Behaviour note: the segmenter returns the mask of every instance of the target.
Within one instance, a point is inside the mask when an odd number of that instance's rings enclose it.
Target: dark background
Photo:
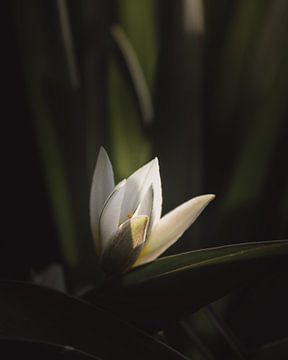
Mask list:
[[[164,213],[193,196],[215,192],[216,199],[181,240],[170,249],[169,253],[234,243],[287,238],[288,184],[287,156],[288,52],[287,44],[288,26],[288,4],[281,0],[230,0],[189,2],[202,4],[204,15],[204,32],[186,31],[182,16],[188,9],[188,1],[163,0],[153,1],[75,1],[26,2],[21,0],[2,4],[1,23],[3,28],[1,80],[2,90],[1,122],[2,126],[2,231],[0,266],[0,278],[26,280],[52,263],[62,263],[71,289],[97,278],[96,258],[89,228],[88,202],[91,178],[99,146],[104,145],[112,159],[117,179],[124,178],[154,156],[159,157],[164,199]],[[214,305],[225,321],[226,330],[233,333],[244,347],[258,347],[285,334],[285,307],[283,291],[287,268],[283,267],[251,288],[240,289],[237,294]],[[211,329],[213,319],[205,309],[188,319],[197,336],[221,358],[228,358],[236,350],[228,346],[220,330]],[[202,359],[191,343],[199,347],[199,339],[192,340],[178,323],[171,330],[170,344],[187,354]],[[139,84],[131,75],[131,58],[120,47],[131,45],[147,84],[148,94],[139,93]],[[67,54],[67,37],[63,36],[63,10],[68,18],[74,54]],[[119,24],[127,38],[120,41],[111,30],[115,24]],[[153,105],[153,113],[142,102],[148,97]]]
[[[73,217],[78,230],[77,241],[90,242],[87,207],[90,179],[99,144],[103,144],[110,152],[119,178],[127,175],[155,155],[160,159],[164,196],[164,206],[166,211],[192,196],[203,193],[217,193],[215,202],[183,242],[176,245],[173,251],[238,242],[287,238],[287,168],[286,164],[287,144],[287,51],[285,44],[287,29],[287,6],[282,2],[257,2],[253,7],[240,1],[204,2],[205,34],[185,34],[181,21],[185,3],[169,1],[145,2],[147,8],[152,7],[153,19],[142,28],[143,33],[153,26],[157,52],[153,82],[147,78],[154,107],[154,115],[148,125],[141,111],[126,64],[109,31],[111,25],[120,22],[128,37],[134,24],[126,19],[139,17],[136,6],[125,2],[66,2],[81,86],[75,90],[69,88],[69,77],[63,42],[59,39],[61,31],[58,3],[25,5],[20,0],[4,7],[1,15],[4,28],[2,79],[3,168],[4,224],[7,228],[3,234],[4,249],[1,253],[1,273],[10,278],[25,278],[32,268],[62,259],[59,231],[51,205],[51,187],[47,186],[47,167],[43,171],[43,140],[51,143],[49,137],[41,136],[37,123],[41,123],[41,113],[34,107],[33,90],[40,93],[51,116],[69,184],[68,192],[73,208]],[[111,59],[117,64],[121,76],[113,83]],[[130,33],[135,49],[139,49],[136,36]],[[119,93],[124,93],[123,109],[119,103]],[[36,64],[40,62],[45,70],[38,72]],[[144,58],[139,57],[140,65],[147,68]],[[115,126],[113,105],[116,110],[118,122]],[[125,164],[121,166],[121,154],[127,159]],[[31,84],[34,78],[36,82],[35,88]],[[88,147],[90,158],[86,161]],[[261,30],[255,22],[262,24]],[[191,243],[190,235],[196,239]]]
[[[2,35],[2,65],[1,69],[2,89],[1,113],[2,125],[2,179],[3,183],[2,192],[3,196],[2,209],[2,220],[3,226],[1,239],[1,277],[13,279],[27,279],[32,266],[53,261],[58,258],[58,249],[55,237],[55,228],[51,219],[51,212],[49,208],[47,195],[45,188],[43,175],[41,168],[39,154],[32,122],[32,116],[24,76],[12,7],[5,2],[1,15],[1,21],[4,31]]]

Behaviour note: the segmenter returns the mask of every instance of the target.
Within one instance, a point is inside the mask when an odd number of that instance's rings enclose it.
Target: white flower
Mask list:
[[[189,226],[193,223],[208,204],[216,196],[212,195],[204,195],[193,198],[179,206],[161,218],[162,204],[162,196],[161,181],[159,171],[158,158],[154,159],[136,171],[132,175],[115,186],[112,166],[105,149],[101,147],[99,153],[93,177],[90,198],[90,219],[92,232],[97,252],[100,257],[104,271],[108,273],[123,272],[131,268],[153,261],[158,257],[180,237]]]

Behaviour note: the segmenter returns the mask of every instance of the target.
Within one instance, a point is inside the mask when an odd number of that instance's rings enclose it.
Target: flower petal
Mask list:
[[[152,212],[153,200],[153,189],[152,184],[147,191],[145,195],[140,203],[137,208],[133,216],[133,217],[139,215],[146,215],[150,217]]]
[[[138,266],[154,260],[158,257],[176,241],[197,218],[208,204],[211,200],[215,199],[215,195],[202,195],[194,198],[182,204],[164,216],[152,230],[151,234],[134,266]]]
[[[156,224],[158,223],[161,217],[162,209],[162,190],[161,179],[160,175],[158,158],[155,158],[155,159],[151,173],[152,184],[153,190],[153,203],[152,214],[150,220],[150,226],[151,228]]]
[[[161,181],[159,171],[158,159],[155,158],[132,174],[127,180],[126,190],[123,202],[123,206],[121,210],[120,222],[125,221],[127,218],[128,213],[134,213],[136,210],[139,204],[143,199],[147,192],[151,184],[153,188],[153,206],[151,220],[151,226],[155,223],[159,221],[161,215],[162,205],[162,196]]]
[[[140,203],[133,216],[133,219],[135,216],[146,215],[149,217],[149,224],[147,230],[147,237],[150,236],[151,228],[151,222],[150,220],[152,216],[153,207],[154,193],[153,186],[151,185],[147,191],[145,195]]]
[[[93,237],[95,242],[99,241],[98,240],[99,234],[99,222],[100,214],[103,208],[105,202],[108,197],[111,193],[114,187],[114,178],[112,166],[108,156],[104,148],[101,146],[98,156],[92,182],[90,194],[90,223]]]
[[[146,237],[147,229],[149,221],[149,217],[145,215],[140,216],[136,216],[124,222],[120,227],[113,235],[108,245],[105,249],[101,261],[102,268],[105,272],[110,275],[117,273],[123,273],[131,267],[138,257],[143,247]]]
[[[106,201],[100,216],[100,220],[99,222],[100,226],[101,254],[105,249],[108,244],[110,239],[114,232],[118,230],[119,226],[119,222],[121,209],[125,191],[126,180],[119,183]]]

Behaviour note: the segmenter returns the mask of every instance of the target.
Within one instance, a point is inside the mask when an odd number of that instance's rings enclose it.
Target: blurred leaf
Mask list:
[[[285,114],[287,109],[286,98],[287,86],[285,87],[283,81],[283,72],[278,73],[278,77],[272,85],[273,91],[267,99],[265,105],[256,111],[251,123],[250,128],[244,141],[242,149],[239,153],[239,157],[236,161],[236,166],[230,180],[230,185],[227,192],[226,202],[223,205],[228,212],[252,200],[259,199],[265,185],[265,179],[267,176],[271,162],[273,158],[273,152],[277,144],[279,136],[283,128],[284,122],[286,119]],[[287,63],[286,59],[283,65]]]
[[[157,5],[154,0],[145,0],[140,2],[136,2],[133,0],[121,0],[116,3],[118,3],[119,23],[123,28],[138,58],[149,87],[150,91],[152,91],[154,87],[155,70],[158,52],[158,44],[157,13],[156,11]]]
[[[108,146],[107,109],[107,92],[108,70],[109,35],[112,18],[113,2],[83,0],[82,2],[74,1],[66,1],[69,6],[69,12],[71,16],[71,20],[76,52],[81,76],[81,85],[80,94],[83,108],[79,122],[85,133],[85,141],[84,145],[85,151],[85,160],[87,160],[89,181],[92,176],[98,151],[100,145]]]
[[[119,178],[123,178],[128,176],[147,161],[150,155],[150,147],[142,128],[140,119],[140,115],[137,106],[127,79],[121,70],[121,66],[113,57],[110,62],[109,73],[109,89],[110,93],[109,102],[109,109],[112,145],[112,155],[114,167]]]
[[[267,10],[267,1],[257,0],[252,2],[248,0],[244,0],[235,2],[233,10],[229,17],[230,21],[226,24],[225,45],[220,64],[220,70],[218,76],[218,87],[215,94],[215,103],[217,119],[214,125],[228,126],[234,113],[239,105],[239,98],[242,100],[241,96],[245,95],[247,91],[246,86],[249,80],[249,66],[253,58],[255,49],[259,40],[259,35],[263,28],[265,20],[265,13]],[[237,122],[242,120],[237,118],[229,125],[233,127]]]
[[[115,3],[120,26],[124,30],[119,32],[119,27],[112,28],[112,33],[117,44],[116,52],[113,55],[109,63],[108,103],[110,120],[111,138],[113,153],[112,157],[114,161],[117,175],[118,178],[126,177],[150,159],[151,148],[144,131],[142,118],[147,119],[151,118],[153,111],[151,97],[150,93],[153,89],[157,51],[157,40],[155,2],[152,0],[147,0],[136,3],[130,0],[122,0]],[[139,114],[139,104],[141,112]],[[126,35],[123,37],[124,31]]]
[[[76,221],[83,221],[83,210],[79,211],[77,199],[71,194],[76,195],[75,188],[81,184],[81,188],[84,189],[85,178],[82,173],[75,169],[78,161],[83,162],[80,149],[75,147],[75,143],[80,144],[83,139],[78,125],[79,113],[79,99],[75,87],[78,81],[71,83],[71,75],[67,68],[66,48],[64,38],[61,39],[61,28],[56,5],[52,3],[41,4],[36,1],[32,1],[30,9],[21,1],[16,1],[14,5],[16,26],[18,31],[20,52],[22,59],[27,88],[28,100],[32,109],[34,125],[45,178],[53,215],[62,249],[63,256],[69,269],[74,268],[79,265],[79,248],[77,242],[78,232],[81,226],[76,226]]]
[[[108,284],[102,295],[92,292],[86,295],[86,299],[94,303],[100,304],[116,313],[145,328],[154,331],[160,328],[164,328],[173,321],[181,319],[186,314],[194,312],[203,306],[216,300],[242,285],[254,279],[260,275],[265,277],[265,271],[272,271],[274,266],[281,262],[281,258],[287,261],[288,251],[288,241],[273,241],[269,242],[249,243],[194,251],[173,256],[161,258],[152,263],[129,272],[113,283]]]
[[[268,8],[262,17],[263,26],[253,50],[249,52],[255,56],[251,60],[250,66],[246,71],[250,73],[246,81],[252,92],[250,101],[254,100],[248,125],[247,133],[237,159],[235,168],[231,178],[225,206],[230,210],[252,199],[258,199],[265,184],[265,179],[269,171],[273,157],[273,152],[277,144],[286,120],[287,104],[288,77],[287,64],[288,53],[285,46],[286,42],[286,35],[288,28],[286,20],[288,13],[288,6],[287,2],[281,0],[277,0],[269,4]],[[257,6],[255,10],[257,15],[261,7]]]
[[[157,71],[155,91],[155,123],[153,129],[153,138],[155,151],[160,160],[160,167],[164,193],[164,210],[172,209],[180,203],[186,201],[191,195],[204,193],[204,149],[203,145],[204,135],[204,125],[202,117],[203,111],[202,107],[203,95],[202,83],[203,79],[203,51],[204,25],[201,17],[202,1],[193,2],[187,1],[161,0],[157,9],[159,18],[159,55],[157,63]],[[184,235],[182,241],[178,242],[169,249],[169,253],[188,251],[196,247],[201,248],[200,242],[202,237],[201,220]],[[192,230],[195,236],[193,242],[189,241]],[[194,21],[196,17],[200,21],[197,26]]]
[[[141,115],[142,115],[144,125],[145,124],[150,124],[154,116],[152,101],[145,77],[142,70],[136,54],[125,33],[122,28],[118,25],[114,25],[111,30],[112,35],[115,42],[118,48],[125,65],[127,71],[131,80],[133,89],[136,95],[136,99],[139,105]]]
[[[262,221],[260,213],[266,190],[276,197],[277,187],[283,176],[284,171],[282,166],[275,167],[275,162],[285,160],[284,152],[279,151],[279,143],[286,126],[288,78],[287,65],[287,58],[288,54],[286,44],[288,25],[287,21],[288,9],[288,2],[281,0],[271,1],[236,1],[230,15],[228,27],[226,23],[226,39],[224,49],[220,63],[220,72],[217,80],[214,97],[214,106],[211,106],[210,115],[209,132],[211,136],[207,141],[212,150],[217,146],[217,150],[210,152],[209,167],[211,183],[218,195],[223,190],[224,199],[218,212],[220,218],[215,221],[221,228],[219,239],[232,237],[238,242],[243,236],[245,239],[266,238],[258,229],[256,224]],[[243,230],[235,234],[235,230],[242,221],[241,215],[247,211],[256,212],[260,215],[244,225]],[[278,235],[276,225],[273,232],[275,239]],[[274,200],[274,212],[277,212],[277,204]],[[214,53],[210,53],[210,58],[214,59]],[[222,146],[218,146],[220,137]],[[225,224],[221,219],[226,218]],[[269,206],[266,201],[267,212]],[[226,176],[230,171],[230,177]]]
[[[3,282],[0,285],[0,338],[12,338],[44,342],[70,347],[108,359],[122,358],[127,359],[146,359],[150,357],[170,359],[183,359],[182,356],[165,345],[137,329],[118,320],[108,313],[77,299],[49,289],[27,283],[13,282]]]
[[[15,18],[19,39],[19,47],[22,60],[27,88],[27,96],[32,110],[35,133],[41,158],[41,164],[46,183],[46,188],[50,201],[53,219],[57,228],[55,236],[59,242],[67,276],[68,285],[74,290],[88,284],[92,274],[97,273],[95,252],[89,226],[88,206],[90,182],[89,178],[96,155],[95,147],[99,146],[99,135],[97,131],[101,126],[93,126],[91,121],[101,123],[104,112],[101,99],[94,101],[98,93],[103,94],[103,78],[97,82],[90,66],[89,80],[93,79],[97,86],[87,85],[86,68],[94,59],[93,55],[86,62],[86,56],[92,41],[90,32],[89,41],[85,42],[83,54],[84,60],[78,58],[74,40],[73,23],[70,19],[71,13],[75,16],[76,10],[72,11],[69,7],[71,3],[64,0],[53,1],[43,4],[33,0],[29,10],[23,1],[17,1],[13,4],[15,12]],[[97,62],[95,60],[95,73],[103,73],[102,56],[103,44],[100,40],[103,33],[99,37],[99,48]],[[77,7],[80,24],[82,12]],[[86,101],[91,103],[93,97],[93,104],[89,107]],[[80,27],[77,21],[76,31]],[[83,7],[88,4],[83,2]],[[89,159],[86,152],[90,154]]]

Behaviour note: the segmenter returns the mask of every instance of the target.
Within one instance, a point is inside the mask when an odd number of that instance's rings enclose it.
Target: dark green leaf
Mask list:
[[[194,312],[203,306],[218,299],[258,276],[265,276],[265,270],[270,271],[288,257],[288,241],[272,241],[270,242],[249,243],[199,250],[159,259],[152,263],[135,269],[114,282],[109,284],[101,295],[92,292],[85,297],[90,301],[98,303],[107,308],[112,309],[116,313],[123,315],[144,328],[152,330],[162,328],[168,325],[174,320],[181,318],[186,314]]]
[[[74,360],[100,360],[99,357],[92,356],[68,346],[51,344],[47,343],[31,341],[15,339],[0,339],[0,358],[10,359],[27,358],[30,360],[37,359],[46,360],[67,360],[65,359]]]
[[[71,347],[107,359],[121,358],[126,359],[146,359],[150,357],[170,359],[179,359],[184,358],[168,347],[137,329],[116,319],[109,313],[74,298],[52,290],[28,283],[2,281],[0,285],[0,338],[12,338],[44,342]]]

